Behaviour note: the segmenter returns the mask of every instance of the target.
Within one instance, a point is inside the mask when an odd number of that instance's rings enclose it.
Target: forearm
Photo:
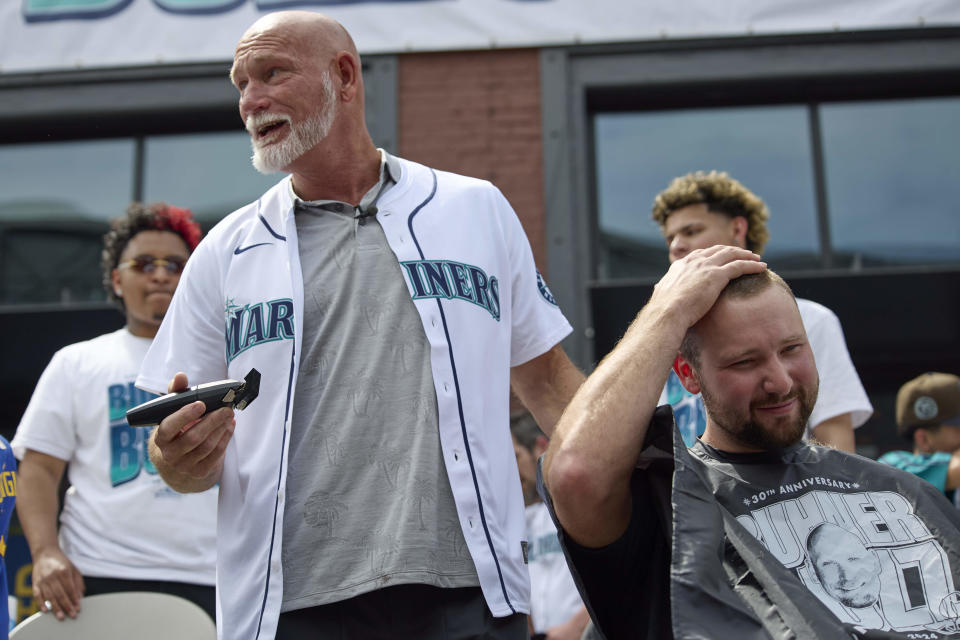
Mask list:
[[[557,345],[547,352],[527,363],[514,367],[511,373],[511,384],[517,396],[533,416],[541,430],[550,438],[563,412],[586,377],[569,359],[561,347]]]
[[[51,611],[60,620],[65,616],[76,617],[84,589],[82,576],[60,548],[57,536],[58,488],[66,466],[66,461],[28,449],[18,471],[18,494],[16,504],[17,512],[32,556],[32,591],[42,611]]]
[[[659,305],[648,305],[635,319],[618,345],[598,366],[594,373],[583,383],[560,420],[543,463],[545,481],[552,495],[557,515],[564,527],[577,541],[586,546],[599,546],[611,542],[626,528],[630,513],[629,480],[642,449],[649,422],[686,329],[686,323]]]
[[[151,461],[166,484],[179,493],[198,493],[214,487],[219,481],[222,473],[222,462],[209,474],[203,477],[196,477],[179,472],[166,462],[160,449],[155,443],[156,429],[151,433],[148,443],[148,453]]]
[[[59,550],[57,519],[59,508],[58,496],[59,478],[53,478],[46,471],[31,464],[21,464],[18,474],[18,493],[16,503],[17,514],[25,535],[32,557],[36,558],[50,550]]]
[[[590,619],[589,614],[584,606],[581,606],[579,610],[566,622],[577,632],[578,636],[583,633]]]
[[[543,466],[548,477],[555,456],[566,454],[582,457],[591,470],[606,476],[615,471],[618,475],[629,475],[635,465],[645,438],[647,427],[684,334],[668,315],[648,306],[635,319],[617,346],[600,364],[575,395],[558,425]]]

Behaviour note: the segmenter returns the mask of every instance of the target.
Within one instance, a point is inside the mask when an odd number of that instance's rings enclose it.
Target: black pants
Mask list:
[[[517,614],[503,618],[494,618],[490,613],[479,587],[446,589],[425,585],[413,584],[389,587],[367,593],[336,603],[285,612],[280,615],[276,640],[393,640],[406,639],[429,640],[524,640],[529,638],[526,614]]]
[[[85,596],[110,593],[140,591],[165,593],[181,597],[193,602],[205,610],[212,619],[216,621],[215,587],[188,583],[147,580],[138,580],[84,576]]]

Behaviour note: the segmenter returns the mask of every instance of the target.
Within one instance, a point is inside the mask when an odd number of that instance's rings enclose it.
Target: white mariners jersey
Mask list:
[[[401,179],[379,200],[377,218],[400,265],[430,346],[432,371],[437,399],[441,447],[461,526],[489,608],[496,617],[529,612],[529,576],[523,559],[524,507],[509,428],[509,369],[548,351],[572,330],[535,267],[527,238],[508,201],[488,182],[441,172],[401,159]],[[218,516],[217,630],[222,638],[273,638],[282,599],[281,545],[287,454],[302,336],[304,294],[290,190],[286,178],[256,202],[231,214],[211,231],[191,257],[168,312],[137,380],[138,387],[162,392],[176,371],[186,371],[191,385],[226,378],[242,379],[253,366],[262,373],[259,398],[237,417],[237,426],[225,456]]]

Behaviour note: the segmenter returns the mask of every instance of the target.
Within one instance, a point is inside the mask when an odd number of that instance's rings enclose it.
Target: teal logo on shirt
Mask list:
[[[499,280],[494,276],[489,276],[479,267],[449,260],[417,260],[401,262],[413,291],[413,299],[441,298],[462,300],[486,309],[495,320],[500,321]]]
[[[539,270],[536,270],[536,275],[538,292],[544,300],[553,306],[558,306],[558,305],[552,293],[548,287]]]
[[[126,410],[159,396],[137,388],[132,381],[125,384],[114,384],[107,386],[108,400],[110,439],[110,474],[111,486],[115,487],[133,480],[144,470],[150,475],[158,472],[147,455],[146,443],[150,433],[149,429],[130,427],[126,420]]]
[[[666,402],[672,406],[675,424],[680,432],[685,444],[689,447],[694,445],[698,437],[704,433],[706,424],[706,415],[701,396],[692,394],[684,388],[676,374],[671,370],[666,383]]]
[[[225,302],[225,337],[226,359],[228,363],[246,350],[265,343],[294,338],[294,310],[293,301],[289,298],[239,305],[231,298]]]

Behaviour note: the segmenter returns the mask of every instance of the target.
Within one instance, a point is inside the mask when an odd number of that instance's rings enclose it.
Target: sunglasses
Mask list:
[[[182,271],[187,260],[177,256],[168,256],[165,258],[159,258],[149,255],[141,255],[120,263],[117,266],[118,269],[132,268],[138,272],[149,275],[153,274],[157,268],[164,268],[169,275],[179,275]]]

